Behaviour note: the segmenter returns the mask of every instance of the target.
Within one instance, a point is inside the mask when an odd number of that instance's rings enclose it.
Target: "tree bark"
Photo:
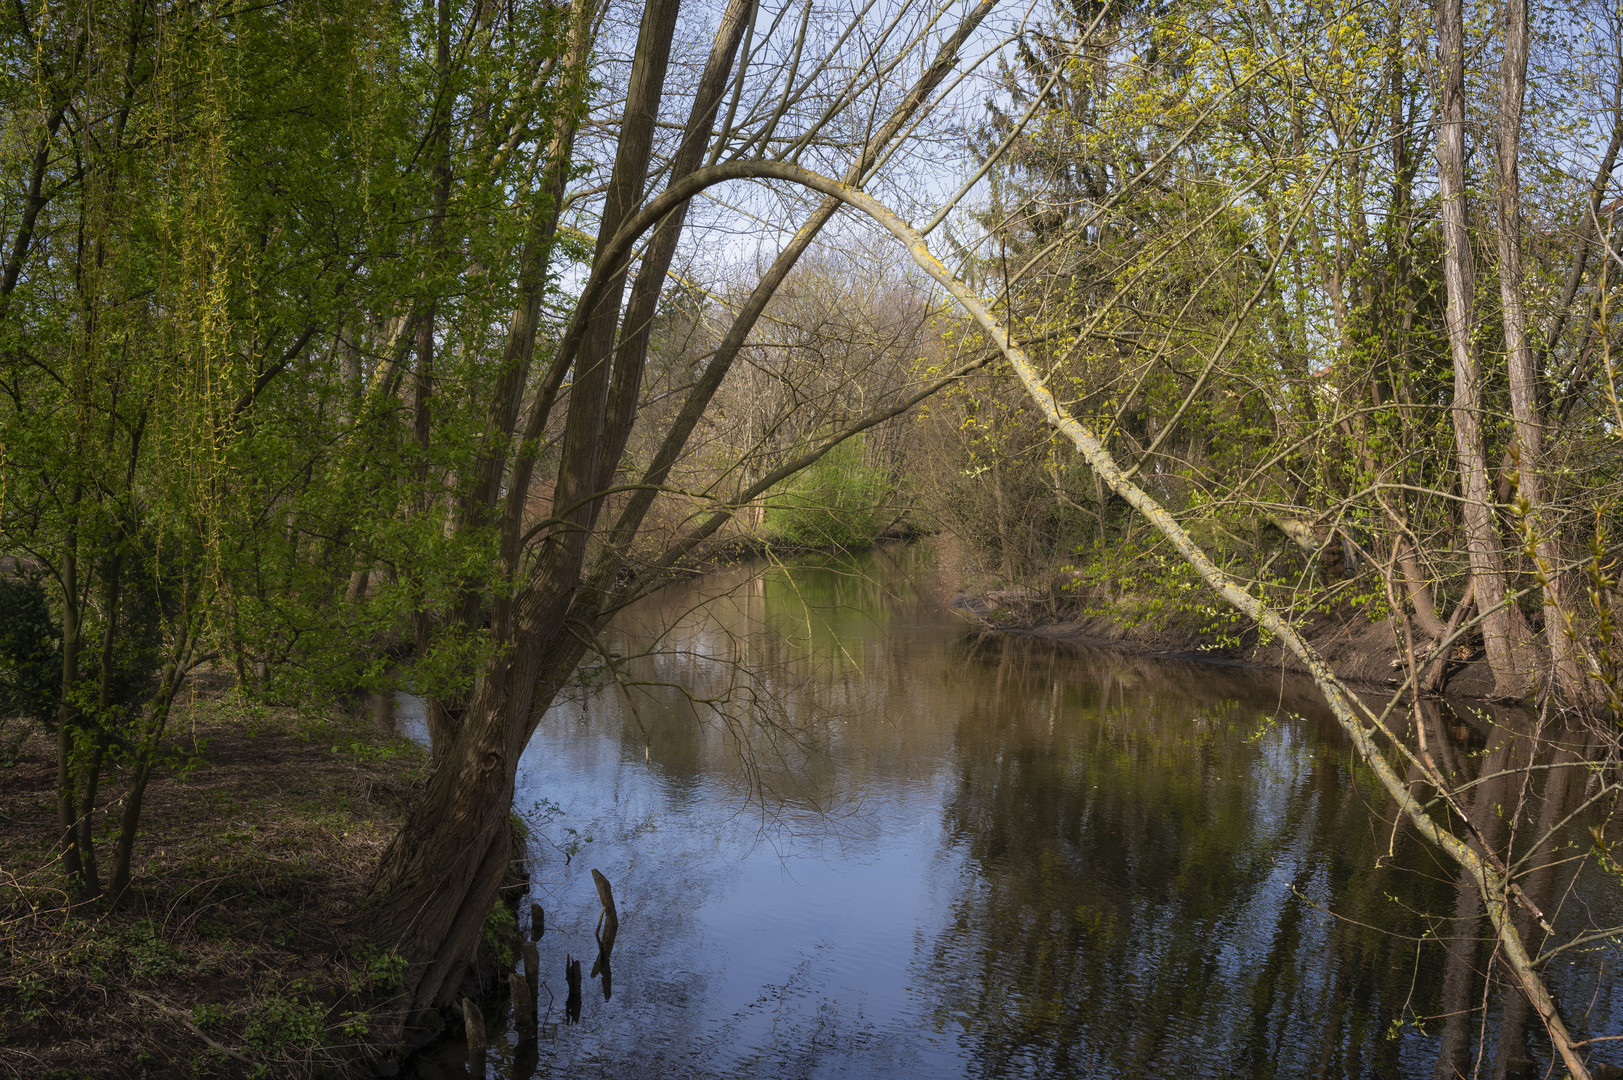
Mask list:
[[[379,901],[370,917],[376,933],[409,960],[404,987],[410,1014],[451,1003],[475,951],[509,859],[509,816],[518,759],[540,714],[577,664],[588,639],[570,618],[598,500],[593,498],[606,415],[610,355],[624,281],[624,252],[602,257],[611,239],[642,196],[678,5],[677,0],[655,0],[644,9],[613,175],[602,216],[603,234],[592,278],[601,285],[592,298],[585,340],[575,359],[575,373],[555,501],[564,522],[545,538],[529,580],[512,599],[496,598],[491,629],[496,641],[511,644],[490,658],[459,726],[439,759],[424,795],[383,856],[373,887]],[[507,514],[522,513],[523,498],[509,500]]]
[[[1585,683],[1562,603],[1560,569],[1562,565],[1557,524],[1545,511],[1541,464],[1542,431],[1535,355],[1527,336],[1520,244],[1519,142],[1529,49],[1527,0],[1506,0],[1506,29],[1496,141],[1499,280],[1512,412],[1517,443],[1517,471],[1524,521],[1542,589],[1545,635],[1556,692],[1568,702],[1583,703]]]
[[[1464,183],[1464,48],[1462,0],[1439,0],[1437,11],[1440,99],[1437,151],[1439,187],[1444,244],[1443,263],[1447,300],[1445,320],[1454,367],[1454,399],[1451,409],[1463,501],[1462,514],[1477,606],[1481,616],[1485,647],[1498,698],[1523,699],[1534,686],[1526,626],[1515,606],[1507,603],[1503,554],[1494,517],[1482,429],[1482,379],[1472,335],[1475,286]]]
[[[1427,577],[1406,537],[1400,533],[1394,537],[1393,542],[1397,549],[1396,562],[1403,578],[1405,593],[1413,609],[1416,621],[1422,632],[1434,642],[1440,642],[1446,634],[1446,627],[1436,614],[1434,595]]]

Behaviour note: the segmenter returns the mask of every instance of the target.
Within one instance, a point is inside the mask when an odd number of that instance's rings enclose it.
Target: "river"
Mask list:
[[[1431,1077],[1436,1074],[1543,1076],[1549,1043],[1482,975],[1494,966],[1474,897],[1394,816],[1311,691],[1301,680],[1234,667],[1155,660],[1029,637],[980,634],[953,611],[926,544],[775,568],[743,568],[675,586],[621,614],[603,642],[616,668],[590,667],[580,691],[548,712],[520,766],[515,806],[536,832],[533,898],[544,908],[540,1041],[515,1050],[503,1017],[494,1020],[492,1077]],[[1568,860],[1525,881],[1564,934],[1623,924],[1619,885],[1584,856],[1591,815],[1578,815],[1534,861]],[[1623,951],[1615,938],[1557,956],[1547,977],[1579,1038],[1623,1032]],[[1428,714],[1433,751],[1463,776],[1507,770],[1531,752],[1525,715],[1456,706]],[[1479,783],[1464,798],[1503,829],[1559,824],[1594,786],[1582,769],[1540,771],[1550,802],[1517,798],[1519,776]],[[565,1019],[565,956],[593,961],[599,906],[592,868],[611,881],[620,917],[609,991],[589,977],[578,1024]],[[464,1074],[462,1046],[450,1041],[415,1061],[420,1080]],[[1594,1045],[1593,1061],[1623,1064],[1623,1041]]]

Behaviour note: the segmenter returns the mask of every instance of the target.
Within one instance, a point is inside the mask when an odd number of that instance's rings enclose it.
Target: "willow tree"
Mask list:
[[[15,6],[0,17],[8,121],[2,213],[7,265],[0,286],[1,529],[8,566],[48,596],[59,667],[35,710],[56,741],[64,868],[82,896],[103,891],[94,840],[104,830],[116,837],[108,885],[116,897],[128,886],[144,787],[157,764],[171,701],[197,664],[232,655],[242,622],[244,552],[279,534],[288,553],[310,549],[277,504],[309,481],[309,437],[334,430],[335,388],[318,376],[352,304],[385,303],[410,244],[410,220],[394,212],[414,104],[398,85],[372,76],[402,64],[403,27],[369,5],[173,9],[138,3],[110,9],[83,4]],[[104,789],[102,777],[116,767],[123,782]]]
[[[436,766],[421,800],[384,856],[374,886],[373,931],[408,959],[406,1015],[453,1001],[510,858],[508,816],[519,757],[541,717],[615,609],[648,587],[735,512],[848,436],[894,415],[933,387],[913,387],[752,484],[721,499],[660,556],[629,562],[641,524],[774,292],[841,205],[823,197],[732,313],[730,323],[675,410],[644,441],[655,448],[631,473],[624,453],[641,415],[652,327],[684,226],[687,199],[666,199],[655,214],[644,206],[662,180],[667,192],[710,162],[739,157],[846,158],[845,181],[860,186],[913,133],[960,63],[960,51],[994,7],[991,0],[949,18],[949,10],[900,9],[850,57],[861,15],[851,11],[821,43],[807,7],[787,38],[771,34],[752,2],[736,0],[724,10],[690,98],[684,95],[674,146],[659,141],[679,11],[672,0],[655,0],[643,8],[595,220],[590,273],[542,370],[526,379],[527,346],[520,340],[506,354],[519,361],[489,400],[478,483],[458,490],[452,531],[494,530],[497,580],[438,613],[444,627],[468,626],[480,608],[488,612],[488,644],[470,690],[431,701]],[[542,164],[560,178],[575,172],[569,152],[580,143],[579,117],[559,117]],[[585,3],[572,11],[576,49],[590,48],[594,9]],[[515,337],[532,324],[537,295],[510,319]],[[855,117],[877,109],[885,119],[852,139]],[[534,513],[535,492],[551,488],[544,512]],[[531,267],[543,278],[548,267],[540,251]],[[536,478],[547,463],[556,470],[549,485]],[[633,266],[630,236],[644,240]],[[910,66],[920,74],[902,83],[898,73]]]

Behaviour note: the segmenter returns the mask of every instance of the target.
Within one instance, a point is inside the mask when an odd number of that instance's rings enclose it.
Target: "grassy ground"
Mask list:
[[[423,777],[423,756],[411,744],[364,721],[334,713],[243,707],[229,691],[217,690],[184,703],[172,723],[169,764],[149,784],[131,891],[119,906],[69,904],[52,850],[55,834],[53,745],[42,733],[25,740],[12,763],[0,763],[0,1076],[62,1078],[301,1076],[347,1072],[376,1017],[367,1011],[398,979],[398,960],[369,947],[355,928],[367,877]],[[116,799],[120,776],[106,783]]]

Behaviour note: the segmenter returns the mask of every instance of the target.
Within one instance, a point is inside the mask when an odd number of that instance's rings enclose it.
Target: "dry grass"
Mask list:
[[[376,1017],[367,1010],[387,994],[396,975],[392,958],[376,954],[354,928],[369,874],[424,773],[420,751],[365,722],[331,713],[244,707],[229,693],[217,692],[185,704],[174,721],[168,764],[149,785],[131,889],[119,906],[69,904],[52,850],[55,837],[53,744],[42,734],[25,741],[14,764],[0,769],[0,1076],[75,1078],[301,1076],[349,1072]],[[107,782],[110,804],[121,794],[121,776]]]

